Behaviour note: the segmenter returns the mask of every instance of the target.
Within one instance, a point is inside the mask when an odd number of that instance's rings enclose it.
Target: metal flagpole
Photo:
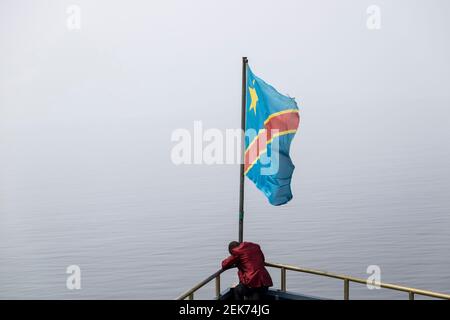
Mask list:
[[[246,83],[247,77],[246,73],[248,60],[247,57],[242,57],[242,99],[241,122],[242,135],[241,142],[241,153],[240,176],[240,182],[239,205],[239,242],[243,242],[243,231],[244,209],[244,181],[245,155],[245,127],[246,105]]]

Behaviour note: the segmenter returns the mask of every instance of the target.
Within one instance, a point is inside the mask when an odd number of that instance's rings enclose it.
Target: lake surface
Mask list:
[[[244,239],[261,244],[267,260],[366,278],[368,265],[380,266],[381,281],[450,293],[450,73],[448,36],[450,1],[392,1],[380,4],[381,29],[368,29],[368,4],[357,0],[308,2],[283,0],[275,6],[268,2],[154,1],[120,2],[79,0],[80,30],[67,27],[74,11],[63,1],[44,5],[31,1],[1,1],[0,8],[0,119],[0,298],[23,299],[172,299],[217,270],[227,251],[227,244],[238,235],[238,165],[176,165],[171,161],[172,133],[180,127],[192,132],[195,120],[202,121],[203,128],[232,129],[240,126],[241,84],[241,56],[246,55],[254,73],[299,103],[301,116],[300,130],[293,141],[291,155],[296,168],[292,184],[294,199],[283,207],[272,207],[250,181],[246,182]],[[328,298],[342,298],[343,282],[288,272],[287,289]],[[368,290],[364,285],[351,284],[350,298],[407,298],[407,294],[381,290]],[[66,289],[66,267],[77,264],[81,269],[81,290]],[[235,271],[226,271],[222,283],[224,287],[236,282]],[[208,299],[214,295],[213,283],[195,296]],[[275,286],[279,286],[279,270],[271,270]]]
[[[3,151],[10,156],[3,158],[0,239],[0,298],[79,298],[172,299],[218,269],[220,260],[226,256],[226,244],[237,237],[238,167],[234,165],[173,165],[170,160],[170,128],[160,128],[168,141],[153,148],[145,147],[153,144],[142,132],[146,126],[145,120],[131,119],[124,121],[127,133],[113,132],[114,122],[100,128],[84,124],[84,138],[69,135],[75,128],[51,122],[46,124],[66,136],[64,140],[47,129],[48,135],[31,134],[24,136],[17,134],[13,144],[3,144]],[[371,145],[366,143],[377,130],[369,126],[361,130],[366,139],[355,137],[351,131],[343,130],[341,135],[324,135],[306,123],[294,140],[292,151],[296,168],[293,184],[294,199],[286,206],[272,208],[250,181],[246,181],[245,239],[260,243],[268,261],[302,266],[367,278],[366,269],[370,264],[381,267],[381,281],[450,293],[449,253],[450,233],[450,183],[448,131],[445,108],[436,107],[428,118],[420,117],[411,121],[411,128],[415,128],[416,122],[435,121],[426,131],[411,129],[405,136],[387,121],[383,131],[390,133],[386,139]],[[341,281],[288,272],[288,289],[329,298],[341,298],[343,285]],[[368,290],[364,285],[351,284],[351,298],[406,298],[406,294],[382,290]],[[82,273],[82,290],[66,290],[66,267],[73,264],[79,265]],[[236,282],[235,271],[228,271],[222,280],[223,287]],[[212,286],[202,290],[196,297],[210,298],[214,292]],[[271,270],[275,285],[279,287],[279,270]],[[364,117],[354,112],[360,121],[378,116],[379,111]],[[422,108],[411,106],[412,119]],[[304,118],[314,117],[314,112],[304,111]],[[328,139],[327,148],[323,147],[322,139]],[[328,117],[339,121],[337,113]],[[392,124],[397,116],[391,113]]]

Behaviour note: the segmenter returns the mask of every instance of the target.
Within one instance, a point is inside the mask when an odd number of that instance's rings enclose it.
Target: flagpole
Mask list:
[[[246,105],[246,99],[247,65],[248,61],[247,57],[242,57],[242,98],[241,121],[241,128],[242,132],[241,145],[241,152],[240,175],[240,181],[239,204],[239,242],[243,242],[243,233],[244,211],[244,178],[245,158],[245,127]]]

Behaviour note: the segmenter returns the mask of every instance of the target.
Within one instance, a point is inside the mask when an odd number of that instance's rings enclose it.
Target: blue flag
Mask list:
[[[293,199],[290,185],[294,167],[289,155],[290,145],[299,125],[299,112],[295,99],[282,95],[271,86],[253,74],[251,70],[247,64],[246,116],[245,157],[245,175],[255,183],[256,187],[264,193],[272,205],[282,205]]]

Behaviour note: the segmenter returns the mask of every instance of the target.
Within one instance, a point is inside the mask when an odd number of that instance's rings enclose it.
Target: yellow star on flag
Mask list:
[[[258,97],[255,88],[249,87],[249,89],[250,97],[251,101],[249,109],[254,111],[255,115],[256,115],[256,106],[258,101]],[[254,86],[254,82],[253,80],[253,84]]]

